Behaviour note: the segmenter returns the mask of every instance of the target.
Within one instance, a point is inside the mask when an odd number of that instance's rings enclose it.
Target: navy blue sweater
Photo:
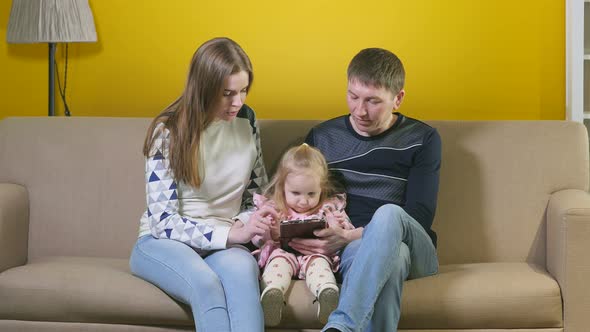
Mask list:
[[[423,226],[436,246],[437,242],[436,234],[431,228],[435,213],[436,207],[441,159],[441,140],[437,130],[415,119],[407,117],[399,113],[395,113],[398,117],[393,126],[381,134],[370,137],[361,136],[353,129],[348,115],[338,117],[319,124],[310,131],[306,139],[307,143],[318,148],[326,158],[331,172],[337,182],[343,186],[348,198],[346,211],[355,227],[362,227],[369,223],[375,211],[381,206],[389,203],[398,205]]]

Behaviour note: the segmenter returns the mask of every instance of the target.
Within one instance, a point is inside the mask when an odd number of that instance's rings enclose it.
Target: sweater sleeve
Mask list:
[[[257,154],[253,169],[251,173],[247,188],[243,193],[240,213],[234,218],[246,223],[249,221],[250,216],[255,210],[253,199],[253,195],[258,192],[267,185],[268,179],[264,163],[261,146],[260,131],[253,112],[252,111],[250,121],[252,128],[252,133],[255,142]]]
[[[170,132],[161,124],[155,127],[153,144],[149,155],[146,159],[146,166],[145,170],[147,210],[151,234],[156,238],[170,239],[184,243],[194,248],[199,252],[225,248],[230,226],[214,225],[209,225],[198,219],[190,218],[179,213],[179,207],[177,183],[170,168],[169,151]]]
[[[414,157],[413,163],[408,178],[406,192],[406,203],[403,209],[421,224],[427,231],[431,228],[436,210],[440,168],[441,164],[441,140],[437,131],[433,130],[429,135],[425,137],[424,143],[421,148]]]

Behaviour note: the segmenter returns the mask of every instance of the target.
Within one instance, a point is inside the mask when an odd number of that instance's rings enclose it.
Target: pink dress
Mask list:
[[[260,248],[252,253],[257,257],[260,268],[264,268],[268,262],[277,257],[283,257],[289,262],[293,270],[293,275],[304,280],[308,265],[312,258],[317,257],[321,257],[327,260],[330,264],[333,272],[337,272],[339,265],[339,256],[335,255],[330,257],[322,254],[303,255],[298,253],[296,254],[288,252],[280,248],[280,243],[271,238],[270,232],[261,236],[255,236],[251,241]],[[312,214],[302,214],[289,209],[289,213],[284,220],[288,220],[312,218],[332,218],[338,222],[339,226],[345,229],[354,229],[354,228],[344,210],[346,203],[346,194],[338,194],[327,199],[316,213]],[[255,193],[253,199],[257,209],[267,206],[275,207],[275,202],[261,195]],[[277,222],[274,227],[280,227]]]

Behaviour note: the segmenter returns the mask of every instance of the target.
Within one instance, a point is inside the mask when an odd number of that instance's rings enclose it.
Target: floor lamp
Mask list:
[[[97,39],[93,16],[87,0],[13,0],[7,31],[7,43],[49,43],[49,105],[48,116],[55,116],[55,59],[56,43],[63,42],[95,42]]]

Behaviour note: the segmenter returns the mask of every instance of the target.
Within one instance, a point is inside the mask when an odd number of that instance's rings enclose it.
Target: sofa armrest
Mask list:
[[[550,198],[547,210],[547,270],[558,282],[562,293],[564,312],[564,332],[577,332],[586,331],[590,324],[590,287],[587,286],[590,279],[590,196],[586,191],[569,189],[554,193]]]
[[[12,267],[19,266],[25,264],[27,260],[28,248],[29,208],[29,204],[28,193],[25,187],[19,185],[13,184],[0,183],[0,272],[4,271]]]

